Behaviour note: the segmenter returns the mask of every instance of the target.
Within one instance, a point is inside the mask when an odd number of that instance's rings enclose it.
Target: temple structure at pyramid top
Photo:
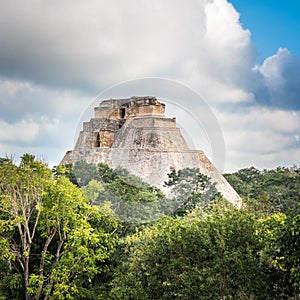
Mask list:
[[[207,158],[203,151],[190,149],[176,125],[176,118],[165,118],[165,104],[161,103],[153,96],[135,97],[123,99],[112,99],[102,101],[99,106],[94,108],[94,117],[88,122],[83,122],[83,129],[79,134],[78,138],[73,150],[67,152],[60,164],[73,163],[80,160],[84,160],[90,163],[104,162],[114,169],[118,166],[124,167],[131,173],[138,176],[145,181],[164,190],[164,182],[168,180],[168,174],[173,170],[179,170],[185,168],[199,168],[202,173],[210,177],[224,197],[235,205],[239,206],[242,200],[222,175]]]

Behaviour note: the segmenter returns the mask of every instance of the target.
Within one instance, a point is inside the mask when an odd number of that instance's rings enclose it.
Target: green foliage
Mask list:
[[[160,202],[157,201],[157,196],[153,192],[146,190],[134,191],[133,195],[129,195],[131,188],[124,193],[127,193],[122,195],[115,194],[111,194],[105,199],[109,199],[112,207],[116,215],[122,222],[126,227],[132,227],[133,229],[140,224],[144,223],[148,223],[161,217],[162,215],[160,208]],[[130,201],[127,200],[129,196]]]
[[[99,163],[97,166],[100,179],[101,182],[104,183],[108,183],[113,182],[115,178],[116,178],[118,174],[122,172],[120,168],[119,170],[120,170],[119,172],[115,171],[107,165],[103,163]]]
[[[96,165],[92,163],[87,163],[86,161],[80,160],[82,161],[77,161],[74,163],[72,173],[73,173],[72,177],[76,178],[76,182],[72,182],[74,183],[81,187],[87,185],[92,179],[96,180],[100,180],[99,174]]]
[[[285,225],[279,238],[277,242],[279,249],[279,256],[283,258],[279,263],[279,267],[287,271],[290,275],[293,285],[298,292],[298,295],[300,295],[300,202],[298,202],[298,207],[294,210],[290,210],[287,214]]]
[[[288,212],[286,216],[285,220],[282,226],[278,226],[276,233],[277,233],[277,238],[273,241],[275,250],[273,253],[274,264],[276,268],[284,272],[286,276],[291,283],[294,290],[293,292],[299,296],[300,296],[300,203],[299,201],[297,208]]]
[[[118,167],[114,170],[103,163],[96,165],[88,163],[84,161],[80,161],[75,163],[70,173],[74,175],[67,177],[76,177],[76,183],[82,187],[82,191],[89,200],[92,205],[101,205],[106,202],[110,202],[113,210],[118,218],[128,223],[144,223],[158,218],[162,216],[162,211],[165,211],[168,204],[162,192],[157,188],[149,185],[136,176],[132,175],[124,168]],[[60,168],[55,169],[55,175],[66,173]]]
[[[23,157],[18,167],[8,160],[0,162],[0,243],[1,247],[0,260],[2,266],[8,265],[12,267],[7,271],[2,271],[3,278],[0,282],[7,297],[13,293],[11,284],[15,282],[17,288],[21,277],[22,287],[26,299],[46,297],[53,299],[78,299],[88,294],[93,298],[93,279],[97,276],[102,276],[107,270],[106,263],[110,258],[115,246],[115,238],[110,232],[114,232],[118,225],[109,208],[100,208],[90,205],[80,190],[75,186],[64,176],[58,176],[54,177],[44,164],[35,160],[33,156],[26,154]]]
[[[212,183],[209,177],[201,173],[199,169],[195,168],[192,169],[188,168],[176,171],[174,169],[169,175],[169,181],[165,182],[165,186],[171,187],[171,195],[173,195],[173,200],[175,203],[175,207],[174,215],[183,215],[187,213],[192,211],[196,206],[203,208],[207,208],[215,200],[221,198],[221,194],[217,190],[214,183]]]
[[[108,201],[111,203],[111,207],[115,213],[115,214],[126,226],[133,227],[129,224],[138,224],[148,222],[159,218],[162,214],[163,209],[162,205],[165,203],[163,193],[157,188],[149,185],[136,176],[129,173],[126,169],[119,167],[114,170],[108,167],[107,165],[101,163],[97,165],[100,181],[91,180],[88,185],[83,188],[84,193],[88,196],[91,202],[96,205],[100,205]]]
[[[95,204],[100,195],[100,194],[104,189],[101,183],[93,179],[87,184],[87,185],[81,188],[82,191],[85,196],[90,202],[91,204]]]
[[[205,299],[298,299],[300,295],[300,243],[299,168],[280,168],[260,171],[254,168],[243,169],[233,174],[226,174],[227,179],[244,199],[243,209],[238,210],[221,198],[210,178],[200,173],[198,169],[187,169],[170,172],[167,184],[173,197],[171,201],[166,199],[160,190],[145,183],[140,179],[121,168],[112,169],[102,163],[95,165],[83,161],[70,165],[55,167],[52,172],[32,155],[24,154],[19,165],[15,165],[10,159],[0,158],[0,299]],[[163,216],[172,212],[172,217]]]
[[[265,263],[261,258],[260,253],[262,245],[257,232],[257,222],[253,216],[248,215],[243,211],[232,210],[221,214],[215,213],[211,215],[194,213],[181,219],[166,218],[139,233],[127,238],[127,245],[128,259],[122,264],[119,274],[114,280],[111,295],[111,299],[275,299],[264,271]]]
[[[261,171],[253,167],[242,169],[232,174],[225,174],[224,176],[237,192],[241,196],[246,200],[248,199],[248,203],[258,209],[262,208],[261,204],[263,204],[265,210],[272,211],[280,211],[285,212],[292,207],[296,207],[300,197],[300,169],[296,167],[291,168],[279,167],[273,170],[263,170]]]
[[[63,176],[69,178],[69,180],[73,183],[78,186],[78,183],[75,175],[73,171],[73,165],[74,164],[70,163],[65,165],[54,166],[52,169],[52,172],[56,178],[57,177]]]

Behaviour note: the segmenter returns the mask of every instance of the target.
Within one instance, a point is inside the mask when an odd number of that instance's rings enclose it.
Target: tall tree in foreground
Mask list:
[[[0,166],[0,254],[2,285],[13,279],[24,291],[23,297],[27,299],[80,299],[88,295],[93,287],[89,284],[94,276],[103,271],[101,263],[108,259],[113,246],[113,239],[109,231],[113,231],[116,225],[110,216],[89,205],[79,189],[63,176],[55,178],[43,163],[36,161],[32,155],[24,154],[18,167],[9,160],[1,159]],[[6,286],[6,297],[14,298],[13,292]],[[88,298],[92,298],[91,294]]]

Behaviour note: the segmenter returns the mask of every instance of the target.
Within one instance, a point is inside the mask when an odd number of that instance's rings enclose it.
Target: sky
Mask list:
[[[248,28],[251,32],[251,36],[252,42],[256,45],[258,52],[260,61],[261,61],[277,52],[278,48],[287,48],[295,55],[300,56],[300,17],[300,1],[296,0],[290,0],[286,1],[278,0],[265,0],[261,1],[257,0],[252,1],[242,0],[232,0],[231,2],[240,14],[240,22],[244,28]]]
[[[232,172],[244,167],[271,168],[282,166],[299,165],[300,147],[300,5],[298,0],[281,1],[211,0],[151,0],[147,1],[127,0],[106,1],[102,0],[59,0],[0,1],[0,157],[8,156],[16,159],[25,152],[33,153],[52,165],[58,165],[66,150],[73,148],[74,138],[78,125],[82,120],[82,115],[100,93],[109,88],[122,82],[152,77],[175,81],[198,93],[208,104],[219,123],[225,142],[225,164],[221,171]],[[184,130],[197,140],[198,132],[187,125],[188,117],[179,121]],[[200,104],[195,101],[189,112],[199,110]],[[187,100],[182,99],[180,104],[184,107]],[[208,148],[200,143],[197,148]],[[175,108],[168,113],[177,113]],[[197,116],[202,118],[201,111]]]

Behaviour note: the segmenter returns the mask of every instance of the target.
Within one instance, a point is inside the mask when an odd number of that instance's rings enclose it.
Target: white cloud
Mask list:
[[[239,23],[239,15],[232,5],[223,0],[216,0],[206,6],[206,25],[205,42],[207,42],[207,52],[209,59],[215,60],[219,64],[212,69],[212,70],[225,72],[226,68],[229,74],[237,79],[235,72],[237,69],[241,71],[245,66],[248,71],[249,63],[251,66],[255,59],[255,52],[251,45],[250,32],[249,30],[244,30]]]
[[[285,83],[285,80],[282,73],[282,68],[286,57],[287,58],[290,54],[290,52],[285,47],[284,49],[280,48],[276,54],[272,56],[267,58],[262,65],[260,69],[260,71],[264,77],[266,84],[271,90],[275,90],[282,89]]]
[[[51,88],[35,84],[28,81],[20,80],[0,79],[0,107],[1,105],[0,117],[10,121],[28,118],[34,119],[42,116],[53,117],[64,115],[66,117],[74,116],[78,118],[81,114],[80,110],[84,109],[92,99],[86,95],[79,93],[80,92],[65,89]]]
[[[68,0],[60,1],[58,6],[54,1],[42,2],[31,0],[25,2],[18,0],[13,2],[7,1],[0,2],[1,19],[5,26],[0,26],[0,74],[5,77],[21,78],[22,81],[46,85],[50,88],[75,89],[95,94],[104,88],[121,81],[150,76],[168,78],[181,81],[198,91],[212,104],[226,103],[253,102],[258,101],[287,108],[291,105],[299,105],[295,95],[299,94],[299,70],[300,61],[285,49],[280,49],[276,55],[266,59],[262,66],[257,65],[257,52],[252,44],[250,31],[241,27],[238,13],[230,3],[225,0],[194,0],[184,3],[180,0],[150,1],[118,0],[109,2],[102,0],[93,0],[88,2],[81,0],[75,2]]]
[[[236,112],[218,112],[218,117],[224,129],[234,130],[238,128],[240,129],[253,130],[257,129],[262,130],[266,130],[279,132],[286,133],[292,133],[298,131],[300,127],[300,112],[285,111],[283,110],[264,107],[257,106],[255,107],[247,107],[240,110]]]
[[[0,157],[10,156],[12,155],[18,162],[18,158],[24,153],[31,153],[36,155],[46,161],[46,162],[51,161],[51,165],[56,164],[60,161],[66,150],[73,148],[73,140],[75,132],[74,123],[69,121],[62,122],[58,119],[53,119],[43,116],[39,119],[34,121],[30,119],[22,120],[15,123],[10,123],[0,120]]]
[[[0,50],[0,66],[3,72],[39,83],[61,85],[84,88],[89,87],[97,92],[105,86],[125,80],[148,76],[157,76],[180,80],[198,90],[211,101],[227,101],[232,102],[247,101],[249,97],[248,93],[242,90],[240,84],[251,66],[255,63],[255,51],[251,43],[249,30],[244,30],[239,23],[239,15],[229,3],[224,0],[209,0],[191,1],[187,4],[179,0],[167,0],[161,3],[156,1],[90,1],[88,4],[84,1],[71,2],[67,0],[60,2],[59,6],[54,2],[37,2],[25,3],[19,1],[18,5],[8,2],[1,2],[2,17],[7,26],[0,27],[0,42],[2,46]],[[212,93],[216,84],[216,93]]]
[[[299,152],[299,130],[300,60],[285,49],[281,49],[273,56],[266,59],[261,66],[257,64],[257,52],[252,43],[250,31],[241,27],[238,13],[227,0],[192,0],[185,3],[181,0],[149,1],[119,0],[111,1],[99,0],[27,1],[0,1],[0,127],[0,154],[8,150],[21,149],[21,142],[33,146],[29,150],[48,154],[51,161],[58,161],[65,151],[72,146],[74,133],[80,116],[97,93],[111,85],[124,80],[150,76],[174,79],[182,82],[202,95],[215,110],[223,128],[227,149],[228,169],[257,163],[261,167],[290,162],[296,163]]]
[[[227,160],[231,159],[230,166],[227,167],[226,172],[232,172],[242,168],[253,166],[260,169],[270,169],[275,168],[279,166],[285,166],[290,167],[298,163],[300,155],[300,148],[296,149],[286,149],[279,151],[276,153],[272,153],[258,154],[253,151],[252,153],[247,153],[238,151],[234,152],[227,152]]]
[[[285,48],[280,48],[276,54],[266,59],[261,66],[256,66],[255,71],[259,72],[262,76],[262,82],[266,87],[269,94],[269,98],[264,100],[265,103],[271,106],[274,106],[291,109],[300,109],[300,58],[297,57],[291,54],[289,50]]]
[[[295,137],[299,134],[300,122],[300,113],[293,112],[276,109],[269,109],[265,107],[261,107],[257,106],[243,109],[235,112],[218,112],[217,115],[223,129],[223,132],[226,143],[226,169],[232,171],[243,167],[247,167],[251,165],[261,168],[275,167],[279,165],[291,165],[295,164],[299,161],[300,153],[300,144]]]
[[[39,126],[31,120],[24,120],[20,122],[14,124],[10,124],[0,120],[0,129],[1,127],[0,136],[0,141],[13,142],[21,143],[24,142],[28,143],[33,141],[38,135],[39,131]]]

